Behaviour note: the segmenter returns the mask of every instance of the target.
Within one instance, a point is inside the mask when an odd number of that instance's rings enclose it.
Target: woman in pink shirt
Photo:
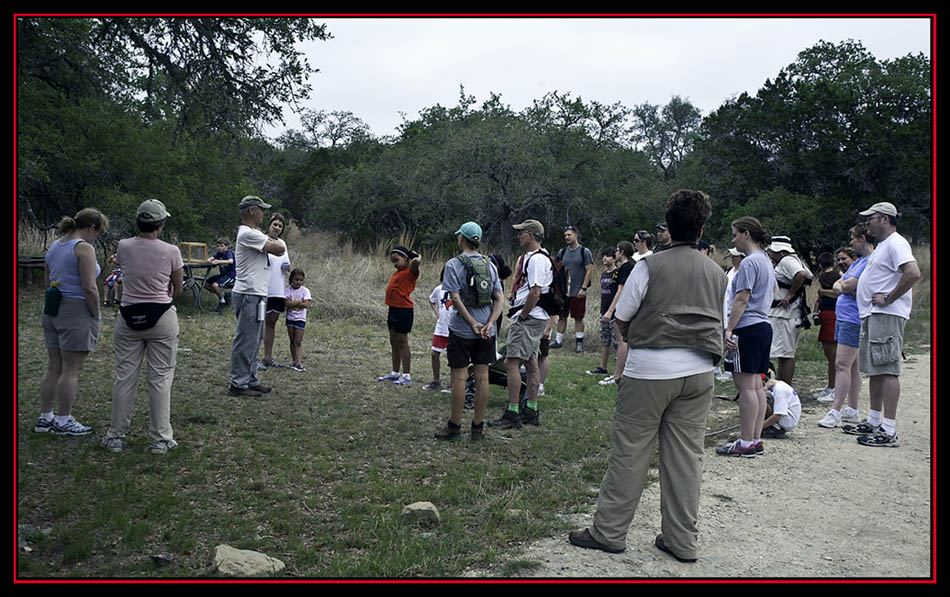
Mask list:
[[[129,429],[139,375],[143,360],[148,362],[149,426],[147,434],[151,453],[162,454],[177,446],[170,422],[170,398],[176,363],[179,329],[176,310],[171,301],[183,290],[183,262],[179,249],[159,239],[169,214],[159,200],[147,200],[139,206],[137,213],[138,236],[120,241],[116,253],[116,260],[123,270],[123,292],[120,309],[121,316],[117,318],[114,332],[115,374],[110,428],[102,441],[102,447],[114,452],[122,451],[124,439]]]

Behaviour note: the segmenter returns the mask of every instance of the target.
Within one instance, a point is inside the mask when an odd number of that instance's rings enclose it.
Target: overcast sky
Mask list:
[[[849,39],[861,42],[877,59],[889,59],[920,52],[930,57],[930,20],[923,18],[428,18],[317,19],[327,24],[332,40],[304,45],[310,64],[321,71],[312,77],[313,95],[303,106],[312,110],[348,110],[365,121],[376,135],[393,135],[403,116],[413,120],[422,109],[438,104],[447,107],[457,105],[460,85],[481,104],[493,91],[518,112],[549,91],[556,91],[607,104],[618,102],[629,107],[645,102],[664,105],[674,94],[688,99],[706,115],[739,92],[755,93],[763,83],[795,60],[798,53],[822,40],[835,43]],[[286,125],[265,129],[274,138],[286,128],[300,128],[298,117],[285,109]]]

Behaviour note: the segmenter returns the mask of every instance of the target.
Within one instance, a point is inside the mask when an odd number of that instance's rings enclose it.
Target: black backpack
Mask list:
[[[556,315],[563,313],[569,309],[568,282],[568,271],[562,262],[553,260],[547,251],[541,249],[529,257],[524,263],[523,267],[524,275],[526,276],[528,261],[536,254],[541,253],[545,255],[552,265],[553,279],[549,292],[542,293],[537,304],[547,312],[549,316]]]

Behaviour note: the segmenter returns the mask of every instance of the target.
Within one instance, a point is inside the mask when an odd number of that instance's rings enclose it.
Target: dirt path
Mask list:
[[[732,578],[795,577],[851,578],[856,577],[931,577],[931,385],[930,352],[919,354],[904,362],[902,397],[898,413],[899,448],[871,448],[858,445],[854,436],[816,426],[828,406],[809,400],[804,404],[801,424],[783,440],[767,441],[767,456],[751,459],[717,457],[708,448],[702,490],[699,560],[692,564],[682,564],[652,546],[660,528],[658,482],[646,489],[628,535],[626,552],[615,555],[572,547],[564,534],[528,545],[518,558],[541,563],[523,575],[533,577],[728,577]],[[593,512],[576,520],[576,527],[587,526]],[[867,381],[860,402],[863,416],[867,407]]]

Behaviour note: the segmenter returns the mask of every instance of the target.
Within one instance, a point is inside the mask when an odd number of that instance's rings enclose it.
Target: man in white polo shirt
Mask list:
[[[845,432],[857,435],[859,444],[870,446],[895,447],[899,445],[896,429],[896,414],[900,393],[900,362],[903,345],[903,330],[912,308],[912,286],[920,277],[920,271],[907,240],[897,232],[899,213],[894,205],[888,202],[880,202],[859,214],[866,217],[865,223],[869,232],[880,241],[869,258],[865,269],[858,281],[856,296],[861,324],[859,355],[859,370],[869,376],[870,407],[867,420],[854,426],[847,425],[842,428]]]

